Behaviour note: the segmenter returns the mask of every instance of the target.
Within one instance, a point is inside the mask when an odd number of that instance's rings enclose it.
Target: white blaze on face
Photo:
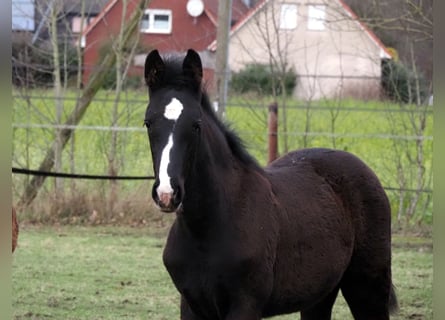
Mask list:
[[[172,98],[171,102],[167,105],[166,105],[164,113],[164,117],[170,120],[177,120],[181,114],[183,109],[183,106],[181,102],[175,98]]]
[[[170,160],[170,151],[173,145],[173,136],[174,135],[170,134],[167,145],[164,148],[162,152],[160,165],[159,172],[159,177],[160,183],[157,189],[158,196],[159,196],[163,193],[172,193],[173,189],[170,183],[170,178],[167,171]]]
[[[160,183],[157,189],[157,193],[159,197],[163,193],[172,193],[173,189],[170,182],[170,177],[167,172],[170,161],[170,152],[173,146],[173,131],[169,136],[167,144],[163,149],[161,156],[159,171],[159,177]],[[183,110],[183,106],[181,102],[174,97],[169,104],[165,106],[164,116],[166,119],[177,121]]]

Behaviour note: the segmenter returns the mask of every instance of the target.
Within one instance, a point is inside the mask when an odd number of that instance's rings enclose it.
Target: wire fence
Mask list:
[[[81,193],[88,194],[99,193],[98,197],[110,199],[109,188],[117,183],[120,191],[112,196],[125,199],[134,190],[146,194],[153,176],[148,140],[143,123],[147,99],[145,90],[126,90],[117,97],[113,91],[102,90],[95,98],[81,122],[77,125],[63,124],[74,109],[81,93],[74,90],[67,90],[62,98],[55,98],[53,90],[15,88],[13,94],[13,193],[18,200],[35,175],[43,175],[51,179],[43,188],[37,200],[46,201],[55,190],[62,189],[67,194]],[[300,101],[289,96],[284,102],[278,101],[279,109],[278,143],[281,154],[289,150],[307,147],[328,147],[350,151],[364,160],[378,175],[389,195],[394,211],[401,215],[416,201],[416,216],[429,216],[432,209],[432,176],[431,171],[433,106],[411,106],[373,100],[365,101],[351,99],[335,100]],[[226,110],[226,120],[241,137],[252,154],[262,165],[266,164],[268,134],[267,129],[268,106],[272,97],[252,97],[231,95]],[[57,133],[63,129],[73,130],[73,136],[63,150],[58,165],[49,171],[38,170],[51,145],[55,144]],[[62,178],[69,181],[55,181]]]
[[[147,176],[121,176],[101,175],[79,174],[74,174],[55,172],[28,169],[12,167],[12,173],[16,174],[31,175],[38,176],[53,177],[73,179],[79,179],[102,180],[155,180],[155,175]],[[429,193],[433,193],[432,189],[413,189],[390,187],[385,187],[384,185],[383,189],[390,191],[416,192]]]
[[[278,131],[278,135],[284,135],[298,137],[322,137],[338,139],[339,138],[352,138],[375,139],[409,140],[433,140],[433,136],[429,135],[426,136],[422,135],[405,135],[383,134],[344,133],[316,132],[286,132]],[[145,128],[133,127],[118,127],[96,126],[70,125],[39,124],[27,124],[13,123],[12,127],[16,129],[54,129],[52,130],[69,129],[79,131],[96,131],[119,132],[145,132]],[[239,133],[244,136],[257,135],[259,132],[249,131],[240,131]]]

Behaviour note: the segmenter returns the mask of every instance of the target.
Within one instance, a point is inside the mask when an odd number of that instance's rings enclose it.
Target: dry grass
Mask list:
[[[151,187],[145,183],[131,190],[118,190],[115,196],[111,197],[107,188],[95,188],[90,185],[84,184],[84,186],[56,195],[54,193],[43,191],[39,196],[38,201],[34,201],[27,209],[19,212],[19,221],[30,224],[61,225],[83,225],[87,226],[108,225],[145,226],[149,226],[157,230],[165,230],[173,219],[172,215],[160,215],[151,198]]]

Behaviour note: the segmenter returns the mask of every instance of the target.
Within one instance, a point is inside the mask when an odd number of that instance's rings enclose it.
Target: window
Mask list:
[[[288,30],[297,28],[297,5],[291,4],[282,4],[281,6],[280,19],[280,29]]]
[[[92,17],[84,17],[83,20],[83,30],[81,30],[82,21],[82,17],[78,16],[72,18],[72,32],[75,33],[79,33],[83,32],[86,28],[91,22],[94,18],[94,16]]]
[[[308,8],[308,29],[311,30],[324,30],[325,28],[325,6],[323,5],[310,5]]]
[[[33,0],[12,0],[12,30],[19,31],[34,31],[35,27],[35,20],[34,22],[35,14],[35,5]]]
[[[146,10],[143,16],[141,21],[140,28],[141,32],[150,33],[171,33],[172,27],[172,14],[171,10]]]

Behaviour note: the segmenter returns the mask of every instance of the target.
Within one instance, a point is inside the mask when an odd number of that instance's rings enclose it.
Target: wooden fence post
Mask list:
[[[277,132],[278,126],[278,106],[276,102],[274,102],[269,105],[268,110],[269,110],[268,117],[268,163],[270,163],[277,158],[278,150]]]

